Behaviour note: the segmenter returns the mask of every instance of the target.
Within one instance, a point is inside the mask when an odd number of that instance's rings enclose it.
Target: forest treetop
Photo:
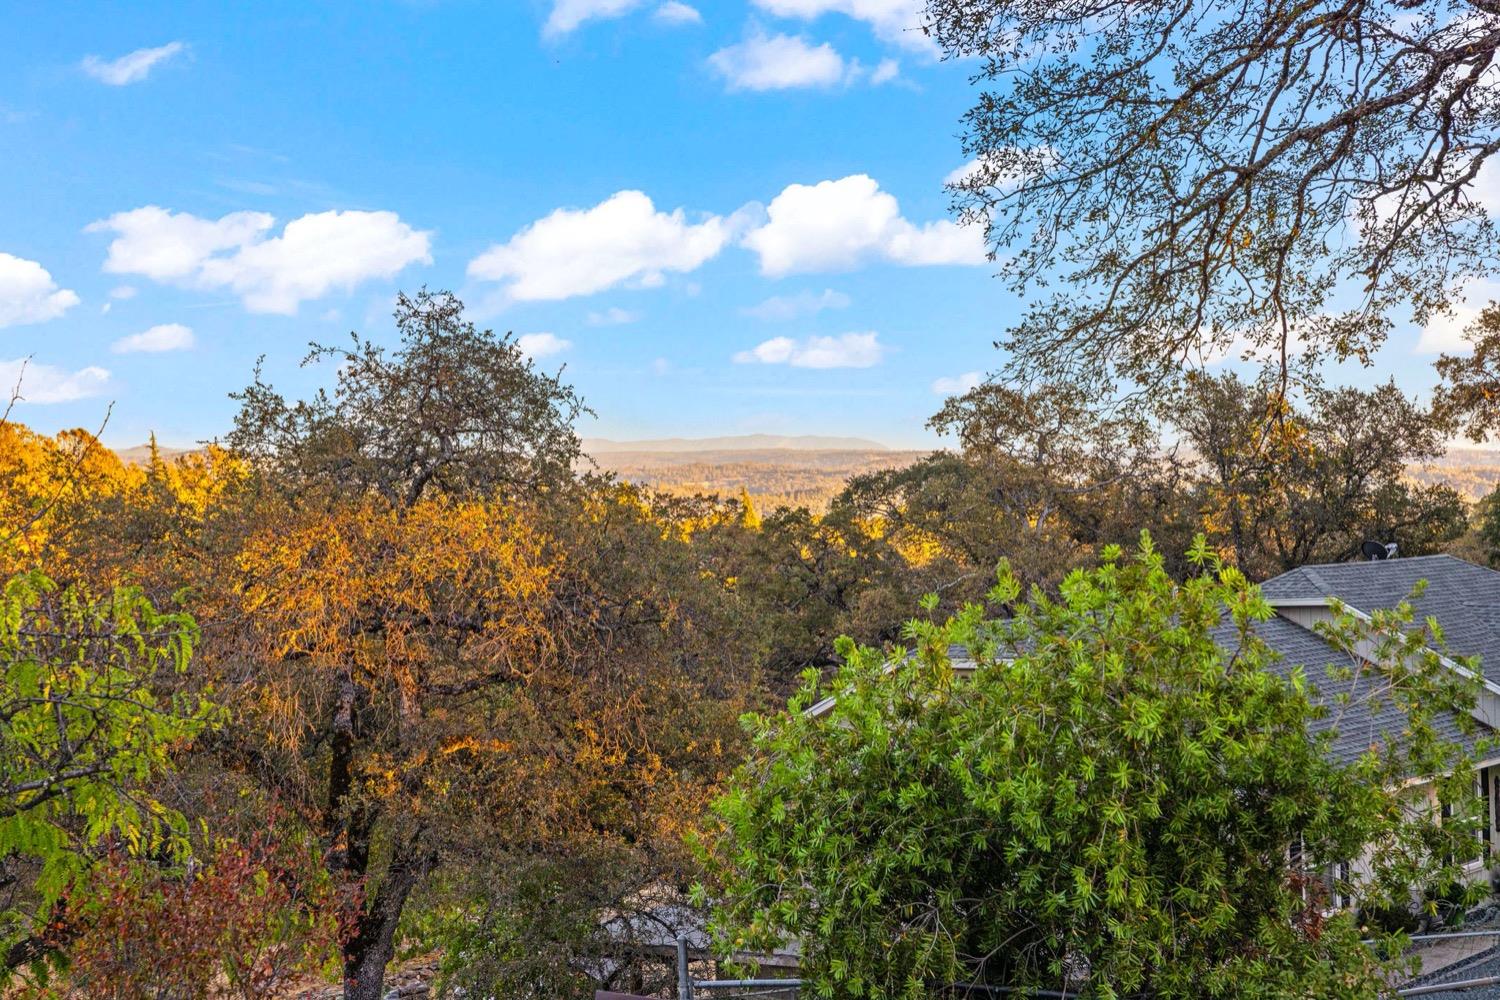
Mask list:
[[[538,372],[513,338],[482,331],[463,316],[464,306],[452,293],[422,290],[414,296],[398,294],[394,318],[401,345],[392,352],[354,333],[347,348],[313,344],[304,364],[331,359],[339,364],[336,388],[290,404],[257,373],[253,384],[234,396],[242,404],[228,442],[235,452],[276,471],[285,482],[306,484],[321,480],[344,490],[375,490],[391,502],[411,506],[427,492],[460,493],[523,489],[566,478],[581,451],[573,423],[586,409],[580,397],[558,376]]]

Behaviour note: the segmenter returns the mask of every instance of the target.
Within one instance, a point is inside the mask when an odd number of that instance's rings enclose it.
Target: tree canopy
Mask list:
[[[347,348],[313,344],[304,365],[330,361],[338,364],[335,388],[291,404],[258,378],[237,397],[242,405],[227,444],[238,454],[276,472],[280,482],[318,484],[356,493],[374,489],[392,503],[410,505],[429,491],[468,492],[534,488],[547,480],[565,479],[579,452],[573,421],[584,410],[580,398],[556,376],[536,371],[513,338],[482,331],[464,317],[462,303],[450,293],[429,293],[425,289],[413,297],[398,295],[394,319],[402,345],[393,353],[354,333]]]
[[[1213,376],[1195,372],[1169,416],[1197,457],[1199,471],[1195,493],[1203,529],[1252,579],[1263,579],[1305,564],[1346,561],[1357,556],[1364,541],[1395,543],[1404,555],[1430,554],[1459,537],[1466,528],[1466,504],[1453,488],[1443,484],[1421,485],[1408,480],[1408,467],[1442,455],[1444,424],[1390,382],[1371,389],[1312,387],[1299,407],[1265,379],[1250,384],[1232,374]]]
[[[245,506],[225,505],[234,525],[230,573],[219,568],[204,585],[233,627],[217,650],[217,669],[249,678],[232,688],[238,719],[223,755],[296,808],[315,831],[334,882],[357,901],[342,950],[347,996],[378,998],[385,970],[408,931],[425,919],[408,905],[455,868],[546,864],[559,853],[661,843],[679,797],[717,779],[738,703],[751,691],[746,664],[755,645],[710,662],[706,642],[729,639],[735,624],[721,611],[726,585],[681,560],[682,540],[634,490],[574,473],[579,444],[572,425],[583,404],[556,376],[539,372],[508,336],[476,329],[452,295],[424,293],[397,301],[398,349],[388,352],[359,337],[348,352],[315,347],[309,360],[337,359],[334,387],[293,404],[259,379],[246,391],[229,449],[250,467]],[[474,906],[488,906],[504,881],[460,881]]]
[[[1059,378],[1119,376],[1144,386],[1170,379],[1183,364],[1243,353],[1275,367],[1281,383],[1323,358],[1368,360],[1398,317],[1422,322],[1451,303],[1459,282],[1492,269],[1495,231],[1482,199],[1481,173],[1500,144],[1500,94],[1492,68],[1500,40],[1500,11],[1482,0],[1343,0],[1255,3],[1233,0],[1038,2],[1031,0],[928,0],[928,30],[950,56],[976,58],[982,94],[964,119],[964,144],[975,166],[953,189],[965,218],[983,225],[1005,275],[1016,288],[1036,291],[1061,278],[1064,288],[1040,296],[1006,339],[1017,373]]]

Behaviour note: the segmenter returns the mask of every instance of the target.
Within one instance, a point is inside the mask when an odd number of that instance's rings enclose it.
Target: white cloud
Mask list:
[[[640,312],[625,309],[618,307],[612,307],[602,311],[592,311],[587,314],[586,321],[590,326],[609,326],[630,324],[638,321],[643,317]]]
[[[1491,220],[1500,220],[1500,160],[1490,157],[1479,169],[1473,181],[1463,188],[1463,195],[1485,211]],[[1374,210],[1374,217],[1371,221],[1378,226],[1386,226],[1394,221],[1406,195],[1399,189],[1380,195],[1365,194]],[[1361,227],[1360,211],[1364,203],[1364,197],[1357,201],[1351,201],[1347,207],[1346,222],[1356,233]]]
[[[847,270],[874,256],[905,265],[980,264],[986,261],[983,234],[979,226],[959,226],[945,219],[918,226],[901,216],[898,201],[867,175],[859,174],[811,185],[793,184],[786,187],[767,207],[768,222],[746,235],[742,242],[759,255],[762,274],[778,276],[796,272]]]
[[[743,314],[767,321],[786,321],[816,314],[826,309],[844,309],[852,303],[848,295],[831,289],[825,289],[820,294],[805,290],[791,296],[772,296],[754,306],[741,310]]]
[[[949,377],[941,377],[933,381],[932,390],[935,394],[946,396],[965,393],[975,388],[983,381],[984,375],[979,371],[970,371],[957,376]]]
[[[208,284],[230,286],[252,311],[293,314],[301,301],[320,298],[334,288],[349,289],[372,278],[389,278],[413,263],[431,263],[430,234],[413,230],[393,212],[331,211],[306,215],[287,224],[281,236],[246,245],[230,258],[212,258],[204,263],[203,275]]]
[[[104,271],[118,274],[137,274],[159,282],[187,279],[195,275],[214,254],[248,245],[274,225],[274,217],[266,213],[242,211],[229,214],[217,220],[203,219],[187,213],[174,213],[156,206],[145,207],[116,214],[88,225],[85,232],[113,232],[116,236],[109,246]]]
[[[1473,344],[1463,336],[1465,329],[1475,322],[1484,308],[1492,302],[1500,300],[1500,283],[1486,280],[1478,280],[1470,283],[1462,291],[1462,301],[1455,302],[1449,315],[1433,315],[1420,334],[1415,352],[1421,354],[1453,353],[1466,354],[1472,352]]]
[[[239,295],[248,311],[294,315],[301,302],[322,297],[335,288],[348,290],[367,280],[391,277],[412,263],[431,263],[430,233],[412,229],[394,213],[382,211],[331,211],[309,214],[287,223],[279,236],[267,237],[276,220],[267,213],[235,212],[213,221],[148,205],[95,222],[86,231],[115,233],[104,267],[108,273],[141,275],[156,281],[208,289],[225,289]]]
[[[517,337],[516,342],[523,354],[532,359],[537,359],[561,352],[571,348],[572,342],[568,340],[561,338],[550,332],[525,333]]]
[[[671,362],[666,357],[658,357],[652,361],[650,368],[652,373],[657,376],[665,376],[671,373],[673,369]]]
[[[145,80],[154,67],[184,50],[186,46],[180,41],[174,41],[158,47],[139,49],[113,60],[105,60],[93,55],[86,56],[81,64],[84,71],[90,76],[110,86],[122,86]]]
[[[195,338],[192,330],[183,324],[172,323],[153,326],[141,332],[118,339],[110,346],[113,353],[157,353],[190,349],[195,346]]]
[[[690,272],[718,254],[734,233],[734,220],[711,216],[698,223],[688,223],[681,208],[669,213],[657,211],[648,195],[627,189],[588,209],[562,208],[520,230],[505,243],[493,245],[469,263],[467,273],[473,279],[507,282],[505,293],[517,301],[557,300],[596,292],[622,284],[640,288],[661,285],[665,272]]]
[[[1500,162],[1492,157],[1482,165],[1468,193],[1471,198],[1484,208],[1491,219],[1500,219]]]
[[[0,389],[8,399],[9,393],[19,382],[21,400],[36,404],[47,404],[69,402],[97,395],[107,387],[111,375],[106,369],[90,366],[71,372],[53,366],[34,363],[24,359],[0,361]]]
[[[962,184],[974,177],[978,174],[981,168],[981,161],[976,158],[952,170],[944,176],[943,181],[944,186],[953,186]]]
[[[869,80],[872,85],[880,85],[894,80],[899,76],[900,66],[898,60],[886,58],[882,60],[870,74]]]
[[[1207,369],[1220,366],[1241,364],[1264,358],[1274,349],[1268,345],[1257,344],[1242,333],[1234,334],[1226,343],[1212,328],[1206,328],[1198,343],[1187,351],[1184,361],[1188,366]],[[1293,332],[1287,344],[1288,354],[1299,355],[1305,353],[1310,346],[1304,335]]]
[[[1013,161],[1003,168],[993,154],[987,157],[995,166],[994,176],[990,178],[988,186],[1002,192],[1013,190],[1025,179],[1038,177],[1049,168],[1057,164],[1058,158],[1054,149],[1048,144],[1034,147],[1007,147],[1006,158]],[[965,185],[982,174],[985,158],[976,158],[954,169],[944,176],[943,183],[948,186]]]
[[[703,18],[700,12],[694,7],[679,0],[668,0],[656,8],[653,16],[657,21],[667,24],[678,25],[699,24],[703,23]]]
[[[109,298],[117,300],[126,300],[134,298],[138,293],[137,288],[127,285],[122,285],[114,288],[109,292]]]
[[[588,21],[618,18],[642,5],[645,0],[554,0],[550,14],[542,29],[545,36],[556,37],[570,33]]]
[[[81,300],[72,290],[59,288],[49,272],[37,262],[0,252],[0,327],[41,322],[59,317]]]
[[[708,58],[709,64],[726,82],[730,90],[766,91],[807,87],[831,87],[850,80],[850,68],[840,54],[827,43],[814,46],[801,37],[782,34],[768,36],[757,30],[743,41],[717,51]]]
[[[851,333],[834,336],[812,336],[799,341],[786,337],[777,337],[762,342],[752,349],[736,353],[732,359],[737,363],[786,364],[795,367],[819,369],[842,368],[866,368],[878,364],[883,358],[884,348],[875,332]]]
[[[810,20],[827,13],[838,13],[869,24],[877,38],[915,51],[936,54],[936,45],[922,30],[926,0],[752,0],[755,6],[774,16]]]

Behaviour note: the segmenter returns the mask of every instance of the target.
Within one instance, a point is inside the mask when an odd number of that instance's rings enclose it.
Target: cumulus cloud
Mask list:
[[[743,41],[717,51],[708,58],[709,66],[723,78],[730,90],[766,91],[810,87],[832,87],[849,80],[851,65],[829,44],[812,45],[802,37],[783,34],[769,36],[757,30]]]
[[[969,371],[956,376],[940,377],[932,382],[932,391],[939,395],[947,396],[965,393],[975,388],[983,381],[984,375],[979,371]]]
[[[848,295],[831,289],[824,289],[820,294],[805,290],[791,296],[772,296],[755,305],[741,310],[744,315],[770,321],[786,321],[816,314],[824,310],[845,308],[852,303]]]
[[[19,384],[20,400],[26,403],[49,404],[69,402],[97,395],[107,387],[111,374],[105,369],[91,365],[72,372],[56,367],[32,362],[27,359],[0,360],[0,386],[8,393]]]
[[[981,178],[985,179],[988,187],[1004,192],[1013,190],[1024,180],[1037,177],[1058,162],[1057,154],[1051,146],[1043,145],[1035,147],[1007,147],[1003,157],[1010,162],[1002,165],[999,157],[993,154],[987,157],[994,169],[986,170],[986,158],[976,158],[954,169],[944,176],[943,183],[947,186],[969,186]]]
[[[666,272],[688,273],[718,254],[733,235],[735,221],[711,215],[699,223],[688,222],[682,208],[669,213],[657,211],[650,198],[642,192],[627,189],[588,209],[561,208],[520,230],[505,243],[493,245],[471,261],[466,272],[473,279],[504,282],[507,296],[518,301],[557,300],[598,292],[619,285],[648,288],[662,284]]]
[[[1228,365],[1233,365],[1265,358],[1271,349],[1265,344],[1258,345],[1244,335],[1237,333],[1227,339],[1212,328],[1205,328],[1199,344],[1188,351],[1184,361],[1188,366],[1205,369]],[[1304,335],[1294,331],[1290,336],[1287,347],[1289,354],[1298,355],[1306,352],[1310,346]]]
[[[572,341],[556,336],[553,332],[524,333],[516,338],[516,342],[523,354],[532,359],[537,359],[562,352],[572,347]]]
[[[604,310],[589,312],[586,317],[586,322],[592,326],[604,326],[623,325],[637,322],[642,318],[642,314],[636,311],[628,310],[618,307],[612,307]]]
[[[113,304],[113,300],[127,300],[132,298],[137,294],[137,290],[133,286],[123,285],[112,289],[109,294],[111,301],[104,302],[100,308],[101,314],[107,314],[111,311]]]
[[[642,5],[645,0],[554,0],[551,11],[543,29],[544,35],[555,37],[568,34],[590,20],[604,20],[618,18]]]
[[[1482,165],[1469,191],[1469,196],[1486,210],[1491,219],[1500,218],[1500,163],[1491,158]]]
[[[869,75],[870,84],[878,85],[893,81],[899,76],[900,66],[898,60],[886,58],[882,60]]]
[[[171,323],[152,326],[144,331],[115,340],[110,349],[115,353],[157,353],[184,350],[188,350],[195,346],[195,338],[192,330],[183,324]]]
[[[700,12],[694,7],[679,0],[668,0],[656,8],[653,17],[658,21],[666,24],[677,25],[699,24],[703,23],[703,18]]]
[[[806,20],[811,20],[828,13],[838,13],[869,24],[876,37],[884,41],[924,53],[935,54],[937,50],[934,42],[921,30],[924,18],[925,0],[752,0],[755,6],[774,16]]]
[[[185,45],[180,41],[173,41],[159,47],[138,49],[113,60],[106,60],[94,55],[86,56],[81,64],[84,71],[90,76],[110,86],[123,86],[144,80],[156,66],[170,59],[185,49]]]
[[[884,349],[875,332],[851,332],[835,336],[812,336],[801,340],[785,337],[777,337],[762,342],[751,349],[736,353],[733,358],[736,363],[783,364],[795,367],[819,369],[842,368],[867,368],[878,364],[883,359]]]
[[[111,232],[116,234],[109,247],[104,269],[108,273],[140,275],[159,282],[192,278],[212,256],[222,251],[238,249],[255,241],[274,225],[274,217],[266,213],[243,211],[228,214],[217,220],[204,219],[187,213],[173,213],[157,206],[147,206],[95,221],[85,228],[85,232]]]
[[[944,186],[956,186],[961,185],[969,181],[980,173],[982,165],[981,161],[976,158],[952,170],[944,176],[943,181]]]
[[[767,209],[768,222],[745,235],[744,244],[759,255],[762,274],[777,276],[799,272],[833,271],[851,268],[868,259],[880,258],[903,265],[983,264],[986,259],[982,230],[976,226],[961,227],[946,219],[918,225],[902,217],[897,200],[867,175],[859,174],[811,185],[791,184],[775,197]]]
[[[59,317],[81,301],[76,293],[58,286],[49,272],[37,262],[0,252],[0,327],[41,322]]]
[[[228,290],[239,296],[248,311],[294,315],[301,302],[319,298],[336,289],[348,290],[365,281],[392,277],[413,263],[431,263],[429,232],[415,230],[390,211],[330,211],[308,214],[287,223],[279,236],[269,236],[276,219],[265,212],[234,212],[214,221],[150,205],[93,222],[86,231],[114,233],[104,267],[107,273],[140,275],[155,281],[197,288]]]
[[[1500,300],[1500,283],[1486,280],[1477,280],[1469,283],[1462,291],[1462,301],[1455,302],[1449,314],[1438,314],[1431,317],[1419,336],[1415,351],[1420,354],[1454,353],[1465,354],[1472,352],[1473,345],[1464,335],[1464,331],[1477,320],[1484,308],[1492,302]]]

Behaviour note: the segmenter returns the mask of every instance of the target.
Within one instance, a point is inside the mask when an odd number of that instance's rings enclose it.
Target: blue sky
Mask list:
[[[582,433],[621,438],[773,432],[851,434],[907,446],[933,442],[922,426],[947,392],[1003,361],[992,345],[1020,307],[982,258],[979,233],[952,225],[942,179],[962,166],[958,121],[974,98],[966,65],[940,61],[916,31],[920,0],[744,0],[720,3],[649,0],[520,0],[488,4],[432,1],[396,4],[36,5],[5,18],[0,60],[0,376],[31,358],[17,418],[41,430],[96,425],[113,402],[106,442],[186,444],[224,432],[258,355],[272,381],[294,395],[326,381],[329,372],[297,368],[309,340],[335,340],[352,329],[389,343],[391,301],[396,289],[452,288],[484,324],[517,333],[543,366],[566,369],[598,416]],[[1385,351],[1375,375],[1411,369],[1416,386],[1431,381],[1410,331]]]

